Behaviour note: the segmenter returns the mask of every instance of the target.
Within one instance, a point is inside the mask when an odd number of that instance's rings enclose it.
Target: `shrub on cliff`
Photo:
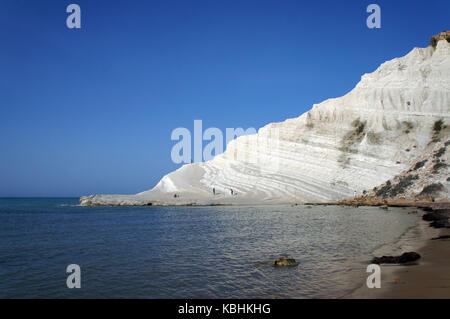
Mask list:
[[[434,123],[432,131],[433,131],[432,140],[432,142],[438,142],[440,139],[439,135],[441,131],[445,128],[444,122],[441,118]]]
[[[440,183],[436,183],[432,184],[425,186],[419,195],[420,196],[429,196],[434,194],[444,189],[443,185]]]
[[[422,161],[416,163],[413,169],[414,170],[416,170],[424,166],[427,161],[426,159]]]

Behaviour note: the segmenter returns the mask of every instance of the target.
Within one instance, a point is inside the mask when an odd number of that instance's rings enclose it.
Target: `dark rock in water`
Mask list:
[[[299,264],[295,259],[286,257],[280,257],[269,263],[272,264],[274,266],[298,266]]]
[[[435,240],[446,239],[450,239],[450,235],[441,235],[441,236],[433,238],[430,240]]]
[[[431,221],[430,226],[436,228],[450,228],[450,211],[447,209],[437,209],[432,212],[427,213],[423,215],[422,219],[426,221]]]
[[[399,259],[399,263],[403,263],[412,262],[417,260],[421,258],[421,255],[415,252],[406,252],[401,255]]]
[[[431,228],[432,227],[437,228],[450,228],[450,222],[449,224],[448,220],[436,220],[430,223]]]
[[[374,264],[401,264],[415,261],[421,258],[421,257],[418,253],[414,252],[406,252],[399,256],[388,256],[376,257],[372,259],[371,263]]]
[[[448,217],[442,214],[431,212],[432,213],[427,213],[423,215],[422,219],[425,221],[429,221],[444,220],[448,218]]]

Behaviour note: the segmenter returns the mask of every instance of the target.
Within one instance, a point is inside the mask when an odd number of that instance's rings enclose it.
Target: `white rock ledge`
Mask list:
[[[316,105],[309,111],[297,118],[289,119],[281,123],[272,123],[260,129],[257,134],[241,137],[229,143],[225,152],[208,162],[188,164],[165,176],[153,189],[134,195],[97,195],[81,197],[80,205],[241,205],[293,203],[333,201],[353,196],[355,189],[359,194],[364,190],[369,190],[398,174],[410,166],[426,149],[433,137],[433,124],[439,120],[449,123],[450,111],[450,43],[441,39],[435,47],[415,48],[406,56],[385,62],[373,73],[363,75],[361,80],[355,88],[343,97],[328,100]],[[212,195],[213,186],[219,194]],[[230,188],[237,194],[231,195]],[[445,186],[448,190],[448,181]]]

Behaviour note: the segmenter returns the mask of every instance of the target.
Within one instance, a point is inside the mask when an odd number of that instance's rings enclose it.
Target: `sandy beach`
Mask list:
[[[381,265],[381,288],[377,289],[369,289],[365,284],[360,288],[344,298],[358,298],[365,299],[369,298],[382,299],[406,299],[410,298],[425,299],[445,299],[450,298],[450,239],[435,239],[427,238],[423,243],[423,245],[415,250],[423,257],[416,263],[411,265],[393,265],[385,264]],[[425,230],[427,235],[436,234],[436,237],[450,235],[450,229],[446,228],[440,229],[434,229],[428,226],[425,222],[421,221],[422,224],[417,227],[429,227],[429,230]]]

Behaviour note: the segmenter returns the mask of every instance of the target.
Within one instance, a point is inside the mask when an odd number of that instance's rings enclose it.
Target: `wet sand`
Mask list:
[[[434,240],[428,239],[424,246],[416,250],[422,257],[417,264],[411,265],[381,265],[381,288],[368,289],[366,284],[344,298],[353,298],[402,299],[410,298],[431,299],[446,299],[450,298],[450,239],[440,239]],[[438,232],[439,236],[450,235],[450,229],[443,229]]]

